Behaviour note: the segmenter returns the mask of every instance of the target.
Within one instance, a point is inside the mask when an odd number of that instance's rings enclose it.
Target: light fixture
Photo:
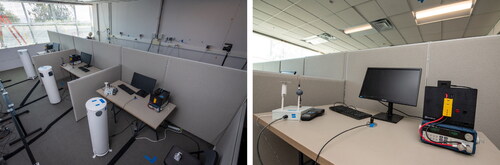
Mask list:
[[[323,43],[328,42],[335,39],[336,38],[331,35],[327,33],[323,33],[321,34],[309,37],[302,39],[302,41],[315,45]]]
[[[369,23],[353,27],[348,28],[344,30],[344,33],[347,34],[355,33],[357,32],[369,30],[373,29],[373,27],[369,24],[367,24]]]
[[[442,21],[459,18],[470,16],[472,12],[474,3],[475,3],[475,0],[465,0],[467,1],[462,1],[436,7],[413,12],[417,25],[421,25],[431,23]]]

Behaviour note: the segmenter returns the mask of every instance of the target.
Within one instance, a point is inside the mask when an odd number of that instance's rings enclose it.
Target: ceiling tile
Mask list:
[[[281,13],[275,16],[276,18],[280,18],[279,19],[291,24],[291,25],[295,27],[296,26],[297,26],[307,23],[303,21],[294,16],[291,15],[285,12],[284,12],[282,13]],[[270,21],[273,20],[272,18]]]
[[[379,46],[377,45],[373,42],[373,41],[369,39],[365,36],[353,36],[352,38],[359,42],[360,42],[364,45],[370,48],[376,48]]]
[[[407,12],[405,13],[393,16],[390,17],[390,21],[398,28],[400,29],[410,27],[416,26],[415,20],[412,13],[411,12]]]
[[[410,6],[412,10],[412,11],[416,11],[424,9],[430,8],[441,5],[441,0],[427,0],[422,3],[416,0],[408,0],[409,3],[410,1]]]
[[[279,11],[286,9],[288,7],[292,6],[293,4],[288,1],[284,0],[277,0],[279,1],[273,0],[263,0],[263,2],[273,6],[279,9],[281,10]]]
[[[287,33],[294,33],[303,37],[300,38],[304,38],[316,35],[312,33],[311,33],[300,28],[295,28],[291,30]]]
[[[272,17],[271,16],[271,15],[268,14],[263,12],[258,9],[254,8],[253,12],[253,16],[254,18],[258,18],[264,21]]]
[[[491,29],[491,27],[483,27],[481,28],[470,28],[466,29],[466,31],[464,35],[464,37],[469,37],[480,36],[487,35]]]
[[[350,6],[350,5],[343,0],[334,0],[333,3],[329,3],[331,2],[327,0],[315,0],[323,6],[330,10],[331,12],[336,13],[340,11],[344,10],[352,6]]]
[[[323,31],[311,25],[307,24],[304,25],[300,27],[300,28],[306,31],[315,34],[313,35],[317,35],[323,33]]]
[[[467,23],[468,25],[469,19],[471,17],[463,17],[465,18],[460,18],[451,20],[443,21],[442,24],[443,33],[453,32],[458,31],[462,31],[462,32],[466,29]]]
[[[472,15],[471,17],[467,28],[469,29],[472,28],[487,27],[491,28],[499,21],[500,15],[500,11],[498,12],[493,12],[484,14],[476,15]]]
[[[369,21],[372,21],[377,20],[382,18],[386,18],[386,16],[382,10],[378,5],[376,1],[369,1],[371,2],[364,3],[359,5],[355,7],[360,14]]]
[[[262,22],[264,23],[259,24],[259,27],[261,27],[268,30],[268,31],[265,32],[269,33],[274,33],[279,34],[288,32],[287,31],[287,30],[281,27],[267,22]],[[272,36],[274,36],[273,34]]]
[[[280,27],[287,30],[294,28],[295,26],[290,23],[284,21],[278,18],[271,18],[271,19],[267,21],[267,22]]]
[[[307,11],[311,13],[319,18],[325,17],[326,16],[334,14],[331,11],[324,7],[320,4],[315,1],[307,0],[306,1],[302,1],[297,4],[298,6]]]
[[[350,51],[354,50],[358,50],[358,49],[347,43],[341,40],[336,40],[332,41],[333,43],[342,47]]]
[[[362,43],[358,41],[353,39],[354,38],[349,38],[345,39],[340,39],[343,41],[350,44],[351,45],[352,45],[358,49],[367,49],[368,47],[363,44]]]
[[[442,35],[442,39],[445,40],[454,39],[461,38],[463,35],[465,31],[466,30],[461,30],[463,31],[456,31],[448,32],[444,32]]]
[[[407,1],[401,0],[377,0],[377,1],[380,6],[384,11],[387,16],[391,16],[411,11]]]
[[[370,34],[366,36],[371,39],[373,41],[380,47],[390,46],[392,44],[384,38],[380,33],[373,33],[375,34]]]
[[[355,6],[365,2],[369,0],[346,0],[346,2],[352,6]]]
[[[437,41],[441,40],[441,34],[424,34],[423,33],[422,38],[425,42],[432,41]]]
[[[258,18],[254,17],[253,22],[254,25],[258,25],[264,22],[263,20]]]
[[[474,6],[473,13],[474,14],[482,14],[496,11],[500,11],[500,1],[498,0],[478,0]]]
[[[394,45],[401,45],[406,44],[405,40],[403,38],[396,29],[391,29],[393,30],[386,31],[382,31],[381,33],[384,37],[388,39],[390,43],[392,43]]]
[[[260,10],[260,11],[272,16],[281,12],[281,10],[273,6],[266,3],[262,3],[262,5],[256,7],[256,9]]]
[[[336,14],[339,16],[339,17],[351,26],[361,25],[362,24],[367,23],[362,16],[358,14],[353,8],[349,8]]]
[[[333,26],[338,29],[345,29],[349,27],[349,25],[339,17],[337,15],[333,14],[333,15],[328,16],[321,19],[323,20],[329,24]]]
[[[286,10],[286,14],[287,13],[296,17],[304,21],[305,22],[307,22],[318,19],[317,17],[304,10],[303,9],[296,6],[292,6]]]
[[[422,35],[433,34],[440,34],[441,32],[441,22],[434,22],[436,23],[432,23],[418,26]]]
[[[399,29],[399,30],[401,34],[408,44],[415,43],[423,42],[422,41],[422,37],[421,39],[420,33],[417,27],[415,26],[416,27],[412,27],[401,29]]]

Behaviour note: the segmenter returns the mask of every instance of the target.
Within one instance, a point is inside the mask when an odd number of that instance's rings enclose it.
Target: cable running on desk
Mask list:
[[[264,127],[260,132],[258,136],[256,144],[257,154],[259,161],[261,165],[264,165],[261,158],[259,148],[260,138],[262,134],[266,129],[268,127],[272,124],[280,120],[282,120],[288,118],[287,114],[286,116],[285,114],[284,116],[280,118],[273,121]]]
[[[337,137],[347,132],[361,127],[368,126],[371,124],[362,124],[364,125],[359,125],[355,127],[345,130],[338,134],[333,137],[326,142],[322,147],[318,153],[318,154],[315,160],[314,165],[317,165],[318,160],[322,151],[326,146],[327,144]]]

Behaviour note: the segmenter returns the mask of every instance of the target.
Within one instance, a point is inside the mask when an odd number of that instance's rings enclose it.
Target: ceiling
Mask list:
[[[500,18],[500,0],[476,0],[472,15],[468,17],[421,25],[416,25],[412,12],[444,4],[455,2],[461,0],[426,0],[422,3],[416,0],[253,0],[253,27],[255,32],[269,36],[324,53],[329,53],[399,45],[452,39],[486,35],[491,31]],[[382,18],[388,18],[396,28],[363,36],[350,36],[343,33],[343,29],[354,26],[367,23]],[[313,45],[300,40],[304,38],[323,33],[324,31],[336,37],[337,39],[323,44]]]

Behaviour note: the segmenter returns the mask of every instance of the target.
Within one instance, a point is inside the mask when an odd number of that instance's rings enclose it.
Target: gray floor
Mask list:
[[[33,143],[30,146],[36,160],[43,165],[48,164],[70,164],[74,165],[83,164],[107,164],[129,139],[133,135],[132,127],[130,127],[121,134],[110,139],[110,145],[113,152],[109,153],[103,157],[92,158],[92,150],[87,118],[82,119],[78,123],[74,120],[73,110],[55,124],[48,132]],[[166,140],[157,143],[153,143],[146,140],[136,140],[123,156],[118,160],[117,164],[161,164],[169,149],[174,145],[179,146],[187,151],[197,151],[196,143],[182,135],[167,131]],[[47,98],[42,99],[17,111],[20,112],[30,109],[30,113],[21,116],[20,119],[28,132],[40,128],[45,129],[47,125],[72,106],[69,94],[66,89],[66,82],[58,82],[58,86],[65,88],[60,91],[63,101],[55,105],[50,104]],[[15,104],[17,108],[32,87],[33,87],[37,80],[31,80],[7,89],[11,99]],[[117,116],[118,123],[114,124],[112,114],[108,113],[109,133],[110,135],[118,132],[123,129],[131,122],[136,119],[122,110]],[[22,143],[18,143],[12,146],[6,145],[6,142],[19,137],[13,124],[8,121],[4,125],[14,131],[4,138],[0,139],[0,154],[4,155],[13,151],[22,145]],[[12,82],[5,83],[5,86],[27,79],[22,67],[16,69],[0,72],[0,79],[5,80],[11,79]],[[25,149],[13,157],[7,160],[7,164],[31,164]],[[40,83],[29,98],[27,102],[34,100],[46,94],[43,86]],[[155,140],[155,133],[151,128],[145,127],[138,136],[141,137],[145,136]],[[212,147],[211,145],[198,138],[194,137],[200,144],[202,150]],[[151,163],[145,159],[145,156],[152,157],[157,157],[156,163]],[[163,138],[164,134],[164,129],[160,128],[158,130],[159,138]],[[2,99],[2,106],[1,111],[5,113],[5,107]],[[195,137],[188,133],[188,136]]]

